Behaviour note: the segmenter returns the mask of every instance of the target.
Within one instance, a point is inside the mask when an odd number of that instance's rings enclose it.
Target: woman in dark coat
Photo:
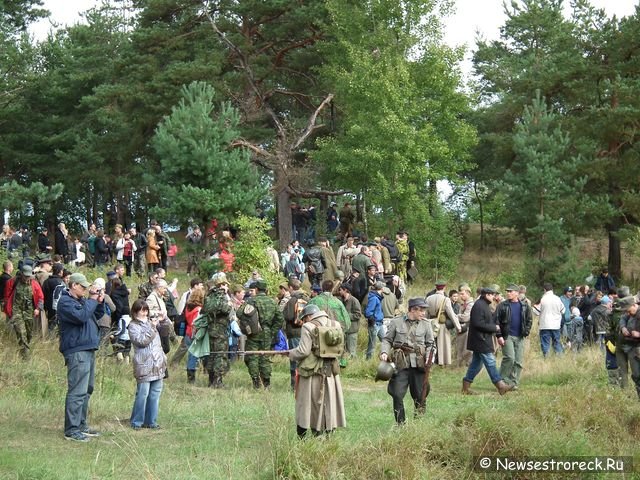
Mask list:
[[[110,294],[112,300],[116,307],[116,311],[112,313],[112,324],[117,326],[120,319],[123,315],[130,315],[129,296],[129,291],[120,278],[116,276],[112,282],[112,288]]]
[[[104,237],[104,231],[99,229],[96,233],[95,250],[95,256],[96,266],[100,267],[108,262],[109,255],[109,251]]]
[[[494,353],[493,337],[498,333],[498,342],[500,346],[504,345],[504,340],[500,335],[500,328],[494,320],[490,306],[497,292],[494,288],[482,288],[480,299],[475,302],[470,313],[470,324],[468,334],[467,349],[473,352],[472,359],[463,381],[462,393],[466,395],[473,394],[470,388],[471,384],[484,365],[498,392],[502,395],[511,390],[512,386],[507,385],[502,379],[496,365],[496,361]]]

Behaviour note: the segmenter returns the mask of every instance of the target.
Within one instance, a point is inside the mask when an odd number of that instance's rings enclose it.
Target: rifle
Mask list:
[[[235,351],[229,350],[227,351],[217,351],[209,352],[209,354],[230,354],[251,355],[288,355],[290,350],[267,350],[245,351]]]
[[[425,372],[424,376],[420,402],[421,408],[424,409],[427,395],[429,394],[430,388],[429,380],[430,372],[436,350],[435,339],[426,354],[425,363]]]

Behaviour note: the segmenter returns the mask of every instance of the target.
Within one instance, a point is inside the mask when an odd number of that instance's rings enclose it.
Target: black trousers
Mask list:
[[[421,402],[425,372],[415,368],[407,368],[397,371],[391,378],[388,385],[388,392],[393,400],[393,407],[395,420],[399,424],[403,424],[406,418],[403,400],[406,394],[407,390],[409,390],[414,403],[415,411],[415,415],[424,413],[426,402]],[[431,386],[427,383],[426,390],[426,395],[428,395]]]

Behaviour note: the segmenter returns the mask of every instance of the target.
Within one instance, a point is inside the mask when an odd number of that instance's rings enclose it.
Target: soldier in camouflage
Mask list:
[[[30,352],[30,346],[34,317],[39,316],[43,306],[44,297],[40,286],[34,278],[32,267],[31,265],[23,265],[18,275],[8,281],[5,287],[5,312],[16,334],[21,354],[24,359],[28,359]]]
[[[138,288],[139,288],[139,292],[138,299],[146,300],[153,291],[155,287],[155,284],[159,278],[158,274],[154,271],[150,271],[149,274],[148,281],[140,284]]]
[[[249,299],[247,303],[253,305],[258,312],[258,317],[262,331],[256,334],[248,336],[245,351],[268,350],[272,349],[278,343],[278,333],[279,329],[283,328],[283,315],[274,299],[266,295],[267,285],[264,280],[257,280],[250,288],[256,287],[257,292],[256,296]],[[262,384],[266,390],[270,387],[270,379],[272,367],[272,361],[270,356],[260,355],[245,355],[245,362],[252,380],[254,388],[259,389]]]
[[[218,389],[224,387],[222,380],[229,370],[228,351],[229,327],[231,322],[230,317],[232,311],[230,298],[228,294],[228,282],[225,274],[222,272],[215,274],[212,279],[214,286],[205,300],[201,315],[206,316],[208,324],[208,330],[211,352],[223,352],[221,353],[210,353],[207,365],[209,377],[209,387]]]

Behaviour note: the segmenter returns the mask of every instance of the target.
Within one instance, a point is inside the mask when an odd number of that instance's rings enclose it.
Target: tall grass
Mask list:
[[[161,399],[160,431],[132,431],[128,425],[135,387],[130,366],[116,364],[113,358],[98,354],[96,389],[91,401],[90,423],[104,434],[87,444],[71,444],[62,438],[66,372],[55,341],[35,341],[32,359],[23,363],[11,335],[0,335],[0,452],[0,478],[33,479],[255,479],[381,479],[464,478],[481,476],[472,471],[472,458],[477,455],[633,455],[640,430],[640,409],[635,393],[607,387],[602,355],[596,348],[543,360],[535,341],[528,346],[520,391],[500,398],[484,372],[473,385],[479,395],[464,398],[459,392],[463,369],[434,367],[426,416],[410,420],[405,428],[395,428],[386,383],[372,381],[377,361],[353,360],[343,373],[348,427],[327,437],[299,441],[295,433],[293,397],[289,390],[288,362],[281,358],[275,362],[272,391],[253,391],[244,364],[235,362],[223,392],[206,388],[206,377],[199,371],[196,386],[187,385],[183,369],[172,369]],[[408,395],[405,403],[411,415],[412,406]],[[562,478],[580,478],[580,474],[569,474]]]
[[[206,389],[207,377],[199,371],[195,386],[187,385],[184,367],[172,368],[161,398],[159,421],[163,429],[134,431],[127,426],[136,387],[130,366],[117,364],[105,351],[98,352],[96,388],[91,400],[89,421],[104,434],[84,445],[63,440],[66,371],[55,340],[34,340],[32,358],[24,363],[18,354],[15,339],[11,331],[0,334],[0,479],[137,479],[146,480],[183,479],[416,479],[493,478],[471,470],[474,455],[617,455],[634,456],[640,431],[640,405],[633,389],[625,391],[608,386],[602,353],[594,348],[543,360],[535,327],[527,348],[521,390],[500,398],[484,371],[472,386],[480,394],[465,398],[459,393],[464,369],[434,367],[425,417],[413,419],[409,394],[404,401],[410,418],[405,428],[394,427],[391,399],[386,392],[386,382],[373,382],[377,360],[353,359],[342,373],[348,426],[327,437],[299,441],[295,433],[293,396],[289,390],[289,366],[285,358],[275,358],[271,391],[254,391],[243,363],[233,363],[225,391]],[[475,285],[496,281],[500,274],[517,274],[521,264],[518,254],[490,255],[468,251],[457,278],[449,278],[452,287],[465,280]],[[424,282],[413,285],[408,296],[421,296],[433,287]],[[359,337],[359,351],[364,354],[367,332],[363,324]],[[589,478],[636,478],[637,474],[607,475],[590,475]],[[189,279],[179,274],[181,288],[185,289]],[[534,478],[534,475],[514,474],[508,478]],[[577,472],[561,478],[583,478]],[[130,285],[135,298],[137,284]]]

